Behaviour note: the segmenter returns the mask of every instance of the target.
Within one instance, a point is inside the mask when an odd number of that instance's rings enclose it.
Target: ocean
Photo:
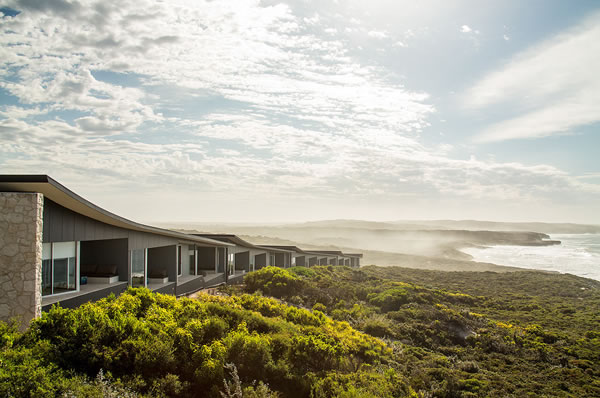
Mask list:
[[[600,280],[600,234],[553,234],[550,239],[562,241],[561,245],[537,247],[529,246],[491,246],[487,248],[467,248],[461,250],[472,256],[474,261],[532,269],[555,271],[562,273],[568,273],[583,277]]]

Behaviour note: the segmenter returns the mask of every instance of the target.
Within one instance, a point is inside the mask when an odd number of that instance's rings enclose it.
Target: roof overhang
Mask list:
[[[232,234],[192,234],[195,235],[218,240],[232,243],[238,246],[264,251],[270,252],[281,253],[289,253],[294,251],[277,247],[262,245],[256,245],[249,242],[243,239],[236,235]]]
[[[0,191],[7,192],[21,192],[40,193],[52,201],[72,211],[100,222],[129,230],[154,234],[175,238],[183,242],[197,244],[207,246],[233,246],[228,243],[173,231],[145,225],[126,219],[97,206],[70,190],[47,175],[0,175]]]
[[[325,256],[331,256],[329,257],[336,256],[345,256],[343,255],[345,254],[340,251],[315,251],[315,253],[319,253],[324,255]]]
[[[212,239],[236,245],[241,247],[245,247],[251,249],[255,249],[263,251],[269,251],[264,247],[255,245],[243,239],[236,235],[232,234],[205,234],[197,233],[192,235]]]
[[[350,257],[361,258],[363,257],[363,254],[361,253],[344,253],[344,256]]]
[[[276,248],[268,246],[258,246],[270,252],[279,253],[293,253],[293,250],[289,250]]]
[[[301,249],[296,246],[276,245],[262,245],[270,250],[276,251],[279,250],[287,252],[294,252],[298,253],[309,254],[309,253]]]

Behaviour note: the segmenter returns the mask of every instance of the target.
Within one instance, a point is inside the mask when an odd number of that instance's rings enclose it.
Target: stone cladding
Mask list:
[[[38,193],[0,192],[0,320],[5,321],[16,319],[20,322],[22,329],[26,327],[32,319],[41,316],[41,274],[42,252],[43,210],[43,195]]]

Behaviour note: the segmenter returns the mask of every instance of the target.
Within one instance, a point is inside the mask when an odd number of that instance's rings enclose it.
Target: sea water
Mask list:
[[[552,271],[563,273],[568,273],[583,277],[600,280],[600,234],[558,234],[550,236],[552,240],[560,240],[562,245],[546,246],[493,246],[485,248],[466,248],[461,250],[472,256],[474,261],[491,263],[502,265],[533,269]]]

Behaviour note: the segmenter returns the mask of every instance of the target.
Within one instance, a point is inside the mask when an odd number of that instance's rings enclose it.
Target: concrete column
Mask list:
[[[21,323],[21,328],[25,329],[33,318],[41,316],[41,273],[42,251],[43,213],[43,194],[36,193],[0,192],[0,320],[7,321],[16,317]]]

